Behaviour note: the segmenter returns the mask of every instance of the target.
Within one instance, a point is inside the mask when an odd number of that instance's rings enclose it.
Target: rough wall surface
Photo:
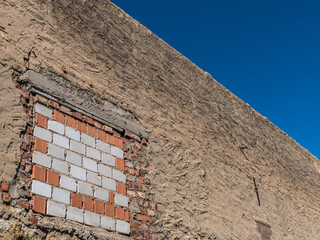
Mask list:
[[[48,69],[64,76],[72,82],[89,89],[89,81],[93,83],[93,91],[110,101],[133,113],[141,124],[150,131],[149,148],[148,157],[151,163],[151,180],[154,195],[159,204],[158,230],[162,238],[181,239],[195,238],[210,239],[261,239],[255,220],[259,219],[269,223],[272,231],[271,239],[318,239],[320,235],[320,201],[317,195],[320,190],[320,178],[318,160],[266,119],[260,115],[214,80],[210,75],[204,72],[110,2],[102,0],[94,1],[47,1],[33,0],[19,1],[8,0],[0,2],[0,47],[0,62],[23,73],[27,67],[38,72]],[[253,176],[256,181],[261,204],[259,207],[253,182]],[[14,129],[20,129],[18,123]]]

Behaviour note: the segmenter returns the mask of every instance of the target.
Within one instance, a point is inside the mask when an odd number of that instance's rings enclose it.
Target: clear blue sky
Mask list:
[[[163,0],[159,1],[141,0],[110,0],[192,61],[202,69],[208,72],[219,82],[271,121],[316,156],[320,159],[320,143],[319,139],[320,129],[320,108],[319,104],[320,76],[320,1],[314,0],[285,0],[249,1],[227,0],[223,1],[213,0]]]

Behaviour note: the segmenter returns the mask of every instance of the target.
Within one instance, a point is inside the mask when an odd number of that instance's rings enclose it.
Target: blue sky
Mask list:
[[[319,98],[320,80],[320,1],[314,0],[288,0],[249,1],[227,0],[223,1],[211,0],[164,0],[160,1],[140,0],[110,0],[192,61],[202,69],[208,72],[219,82],[284,131],[314,155],[320,158],[320,142],[318,138],[320,131],[319,119],[320,115]]]

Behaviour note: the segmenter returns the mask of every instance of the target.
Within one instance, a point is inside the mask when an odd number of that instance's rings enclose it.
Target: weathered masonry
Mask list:
[[[207,73],[203,71],[108,0],[67,1],[63,0],[26,0],[22,1],[6,0],[0,3],[0,239],[154,239],[281,240],[320,239],[320,161],[269,121],[222,86]]]

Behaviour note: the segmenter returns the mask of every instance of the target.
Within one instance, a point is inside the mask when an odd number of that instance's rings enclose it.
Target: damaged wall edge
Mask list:
[[[71,109],[87,115],[93,118],[93,119],[111,126],[121,132],[127,130],[139,136],[147,139],[149,138],[147,130],[140,124],[132,121],[134,118],[133,114],[100,97],[96,93],[92,93],[88,90],[79,87],[72,84],[67,80],[59,76],[55,76],[51,73],[38,73],[32,70],[29,70],[19,78],[23,85],[26,85],[29,91],[39,94],[62,104]]]

